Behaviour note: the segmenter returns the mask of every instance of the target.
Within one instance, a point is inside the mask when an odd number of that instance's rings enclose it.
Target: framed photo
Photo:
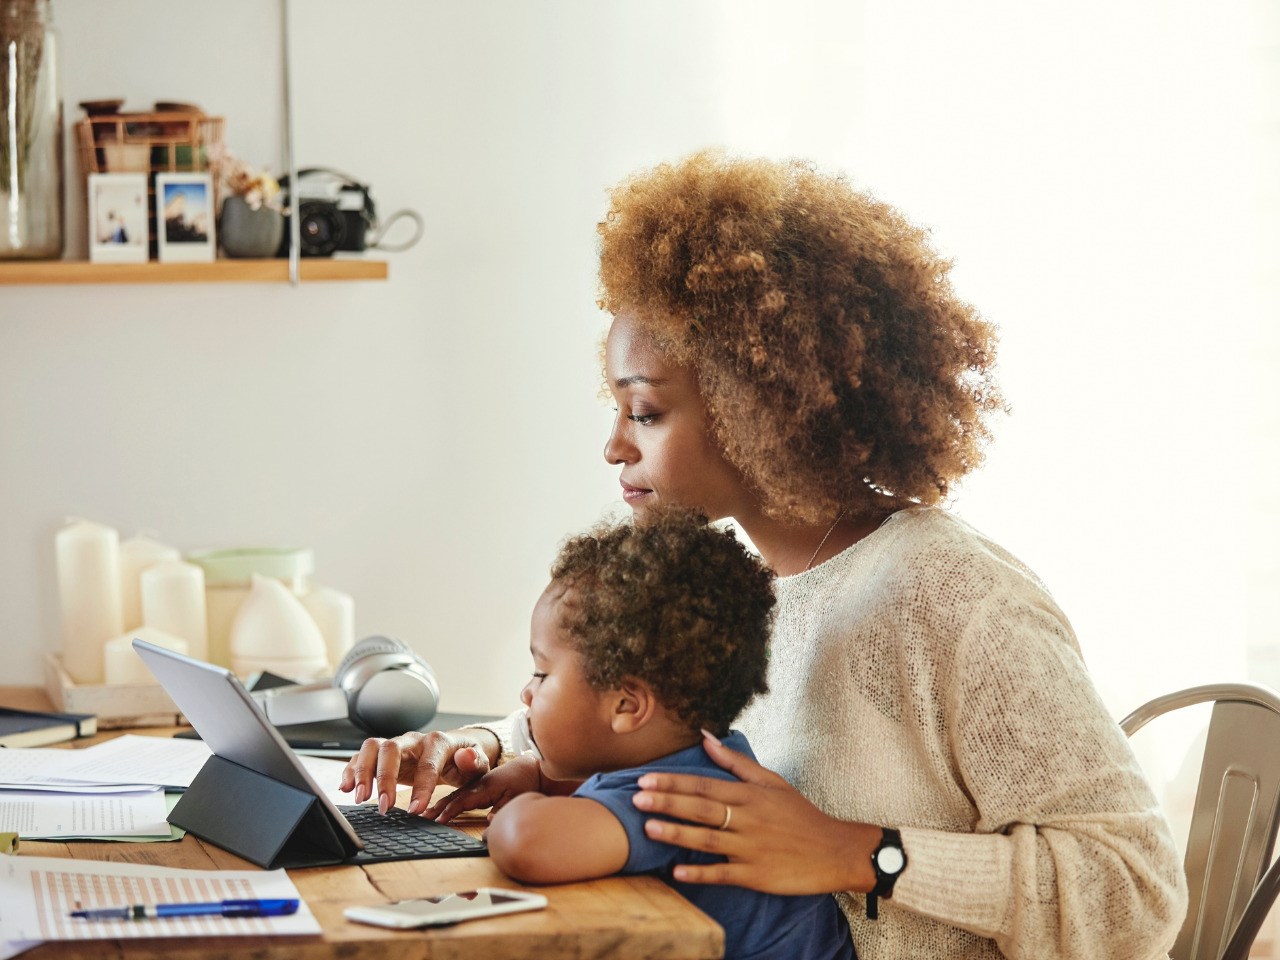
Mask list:
[[[206,173],[159,173],[155,181],[156,221],[159,260],[163,262],[212,262],[216,252],[214,199],[212,177]]]
[[[148,258],[148,197],[146,175],[142,173],[90,173],[88,179],[89,254],[91,262],[116,263],[145,263]]]

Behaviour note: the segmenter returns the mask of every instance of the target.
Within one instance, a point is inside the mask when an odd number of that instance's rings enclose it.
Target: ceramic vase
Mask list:
[[[241,196],[229,196],[223,201],[218,226],[218,239],[227,256],[235,258],[262,258],[275,257],[280,247],[283,234],[284,218],[279,211],[263,206],[255,210]]]

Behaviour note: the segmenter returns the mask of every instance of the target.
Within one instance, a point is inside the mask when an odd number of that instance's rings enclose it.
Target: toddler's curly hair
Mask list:
[[[565,542],[551,568],[552,583],[563,588],[560,605],[561,622],[581,658],[585,678],[596,690],[617,687],[628,676],[647,681],[662,704],[693,729],[706,728],[721,736],[754,695],[765,691],[768,644],[775,602],[772,572],[738,542],[732,530],[712,528],[701,515],[680,508],[653,511],[643,522],[603,523]]]
[[[915,503],[934,504],[981,461],[989,415],[1005,406],[993,378],[995,332],[950,286],[950,265],[927,245],[927,234],[892,208],[806,162],[727,158],[714,150],[637,174],[615,187],[600,232],[600,306],[615,314],[630,310],[672,361],[693,367],[710,416],[711,428],[729,461],[740,470],[770,516],[815,524],[839,513],[865,517]]]

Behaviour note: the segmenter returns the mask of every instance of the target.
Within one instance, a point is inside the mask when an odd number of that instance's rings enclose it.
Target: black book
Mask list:
[[[33,711],[0,707],[0,747],[16,748],[44,746],[95,734],[97,730],[97,715]]]

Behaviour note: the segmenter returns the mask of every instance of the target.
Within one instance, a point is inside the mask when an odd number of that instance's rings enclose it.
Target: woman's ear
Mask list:
[[[610,719],[613,732],[620,734],[635,732],[648,724],[658,713],[658,702],[649,683],[634,677],[625,677],[619,687],[612,692]]]

